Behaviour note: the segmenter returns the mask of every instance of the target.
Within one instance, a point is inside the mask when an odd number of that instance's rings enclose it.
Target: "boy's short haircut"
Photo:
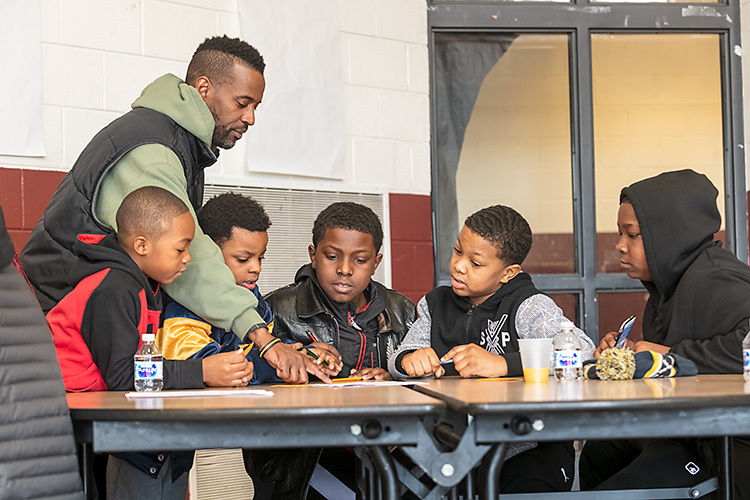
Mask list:
[[[251,197],[233,193],[225,193],[214,197],[207,201],[197,214],[197,219],[202,230],[218,245],[222,245],[232,238],[232,231],[235,226],[253,232],[265,232],[271,225],[271,221],[262,205]]]
[[[167,232],[171,229],[172,219],[189,211],[188,207],[182,200],[172,193],[162,188],[154,186],[146,186],[133,191],[125,197],[116,214],[117,233],[120,238],[136,235],[143,235],[157,241]]]
[[[207,38],[198,46],[192,57],[188,67],[185,81],[191,85],[202,76],[206,76],[215,84],[225,83],[232,76],[235,63],[241,63],[263,75],[265,67],[263,58],[256,48],[239,38],[230,38],[224,35]]]
[[[314,222],[312,232],[314,247],[325,237],[326,230],[335,229],[355,230],[362,233],[371,235],[376,252],[379,254],[383,239],[383,231],[381,223],[378,217],[369,207],[353,202],[337,202],[330,205],[318,214]]]
[[[528,222],[517,212],[509,207],[501,205],[495,205],[479,210],[465,219],[465,226],[492,244],[497,250],[497,255],[506,265],[521,264],[529,253],[532,243],[532,233]]]

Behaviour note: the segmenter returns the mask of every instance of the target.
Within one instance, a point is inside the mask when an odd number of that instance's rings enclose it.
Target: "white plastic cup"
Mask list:
[[[552,338],[536,338],[532,339],[518,339],[524,377],[526,383],[547,383],[549,376],[549,367],[552,348]]]

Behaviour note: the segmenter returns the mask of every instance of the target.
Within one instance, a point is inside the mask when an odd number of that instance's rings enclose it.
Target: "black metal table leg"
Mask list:
[[[502,443],[494,445],[483,461],[482,468],[484,484],[483,486],[484,490],[483,495],[480,497],[487,500],[497,500],[499,493],[499,478],[510,443]]]
[[[728,500],[733,499],[733,476],[731,456],[732,452],[732,438],[728,436],[723,436],[717,439],[716,454],[716,461],[719,465],[718,475],[720,499]]]
[[[382,487],[381,491],[382,497],[386,500],[398,500],[399,496],[396,467],[392,457],[384,446],[370,446],[367,450],[372,462],[377,469]]]

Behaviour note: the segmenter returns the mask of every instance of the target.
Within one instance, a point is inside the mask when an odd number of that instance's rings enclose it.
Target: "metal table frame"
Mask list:
[[[708,436],[720,438],[723,446],[717,447],[723,474],[718,478],[692,488],[606,492],[611,500],[654,498],[693,498],[696,493],[720,489],[723,498],[731,499],[731,436],[750,434],[750,392],[739,375],[703,375],[684,379],[641,380],[622,382],[588,381],[527,385],[520,381],[491,382],[456,379],[431,380],[425,385],[413,385],[414,392],[404,387],[341,388],[290,387],[273,389],[278,394],[271,400],[253,399],[240,405],[235,398],[184,398],[181,407],[164,400],[164,408],[137,408],[135,404],[125,403],[122,393],[88,393],[68,395],[77,442],[84,444],[84,466],[92,452],[182,450],[209,448],[268,448],[354,446],[365,463],[373,466],[378,481],[370,481],[370,490],[387,499],[400,498],[399,482],[426,499],[438,499],[470,475],[471,470],[483,462],[478,486],[482,489],[480,498],[498,498],[497,484],[507,446],[512,442],[593,439]],[[431,489],[419,484],[393,458],[387,448],[395,445],[437,484]],[[594,498],[599,493],[570,493],[503,495],[502,499]],[[429,422],[451,416],[470,420],[465,429],[452,434]],[[101,398],[119,398],[120,403],[108,408],[86,400],[94,394]],[[439,443],[453,442],[448,449]],[[89,478],[87,469],[84,475],[85,484]]]
[[[459,475],[476,466],[487,455],[481,475],[482,498],[498,498],[497,484],[507,446],[515,442],[590,439],[696,437],[715,437],[721,440],[716,452],[721,471],[720,478],[689,488],[667,488],[649,491],[650,497],[642,490],[607,491],[607,497],[613,499],[672,498],[693,498],[718,488],[725,499],[731,498],[731,436],[750,435],[750,385],[746,388],[741,375],[703,375],[682,379],[639,380],[618,382],[584,381],[561,383],[551,379],[549,384],[527,385],[522,381],[476,382],[458,379],[433,380],[426,385],[414,386],[415,390],[445,401],[451,411],[470,416],[470,422],[463,432],[442,441],[454,440],[455,450],[440,452],[432,436],[422,435],[420,446],[402,449],[416,464],[429,464],[427,471],[439,488],[426,494],[423,498],[436,498],[461,481]],[[591,498],[602,493],[573,492],[573,493],[505,495],[500,498]],[[476,384],[487,390],[479,392]]]
[[[397,479],[387,452],[387,446],[399,445],[408,446],[416,445],[416,437],[425,415],[440,414],[446,410],[443,402],[402,387],[358,388],[321,388],[303,386],[273,388],[274,397],[241,397],[152,399],[135,402],[127,401],[123,392],[82,393],[67,394],[76,441],[82,447],[82,472],[87,499],[93,496],[91,465],[94,453],[139,451],[188,450],[207,448],[265,448],[354,446],[366,449],[380,472],[385,498],[397,499]]]

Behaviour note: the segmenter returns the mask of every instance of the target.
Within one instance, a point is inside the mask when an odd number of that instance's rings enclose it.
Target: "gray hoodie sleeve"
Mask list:
[[[537,294],[528,298],[521,303],[516,315],[516,330],[520,339],[531,338],[557,338],[560,334],[560,323],[566,319],[561,310],[551,298],[543,294]],[[596,347],[591,339],[579,328],[575,327],[574,332],[582,346],[582,359],[587,360],[592,358]]]
[[[388,368],[393,377],[397,379],[402,378],[409,378],[406,374],[401,372],[400,362],[404,355],[422,348],[431,347],[431,318],[428,306],[425,297],[422,297],[417,304],[417,318],[412,325],[394,355],[389,357],[388,364]]]

